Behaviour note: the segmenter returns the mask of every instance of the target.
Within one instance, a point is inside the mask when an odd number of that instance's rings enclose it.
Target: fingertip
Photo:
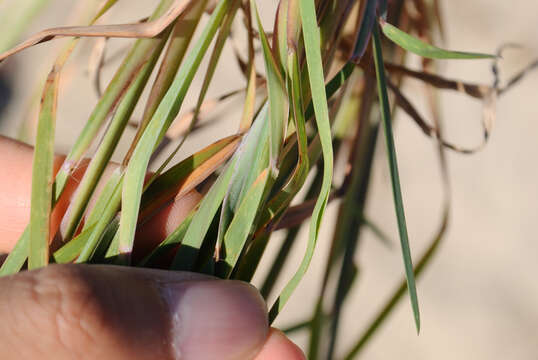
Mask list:
[[[4,252],[9,253],[23,232],[29,220],[30,214],[31,185],[32,177],[33,148],[28,145],[6,137],[0,136],[0,168],[5,170],[0,178],[0,221],[0,253]],[[60,219],[67,206],[67,200],[61,200],[57,207],[53,212],[51,216],[51,229],[55,229],[59,224]],[[64,160],[64,156],[55,156],[53,167],[55,175],[60,168]]]
[[[263,345],[268,333],[267,309],[265,303],[255,288],[246,283],[237,281],[216,280],[175,284],[169,283],[164,289],[163,296],[170,309],[172,322],[173,348],[177,357],[185,360],[192,359],[250,359]]]
[[[275,359],[288,360],[307,360],[301,349],[294,343],[283,333],[277,329],[271,328],[269,335],[260,353],[256,356],[254,360],[271,360]]]
[[[31,181],[32,155],[31,147],[25,144],[17,142],[8,138],[0,137],[0,168],[5,170],[0,178],[0,206],[0,252],[9,252],[12,248],[24,229],[29,217],[29,212]]]
[[[269,331],[266,305],[256,289],[245,282],[220,280],[199,274],[124,267],[89,265],[53,265],[39,270],[20,273],[0,279],[0,287],[6,291],[0,292],[0,318],[5,319],[0,324],[0,337],[3,341],[0,350],[0,359],[38,358],[38,354],[55,354],[54,359],[92,358],[125,359],[135,360],[142,359],[211,359],[228,360],[251,359],[264,345]],[[26,356],[16,355],[22,347]]]
[[[0,136],[0,168],[6,170],[0,178],[0,228],[0,254],[10,252],[22,234],[29,220],[30,212],[33,148],[28,145],[6,137]],[[137,244],[141,249],[134,249],[140,254],[145,255],[174,230],[201,199],[201,195],[194,190],[177,199],[148,221],[147,225],[142,226],[137,237]],[[68,210],[71,198],[74,194],[84,174],[89,163],[89,159],[84,159],[78,164],[71,174],[59,200],[51,213],[50,226],[51,241],[60,228],[64,215]],[[60,170],[66,157],[58,154],[54,160],[54,175]],[[110,173],[118,166],[112,163],[106,168],[102,179],[106,180]],[[98,195],[106,181],[100,181],[95,191]],[[89,209],[93,207],[96,197],[95,195],[90,202]]]

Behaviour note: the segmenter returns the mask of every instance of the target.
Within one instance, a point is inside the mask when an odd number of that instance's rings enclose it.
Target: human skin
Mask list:
[[[39,270],[27,271],[0,279],[0,358],[5,360],[46,358],[63,359],[182,359],[262,360],[269,359],[296,360],[306,359],[301,350],[280,332],[268,326],[266,305],[255,288],[245,282],[221,280],[193,273],[98,265],[52,265]],[[32,160],[33,150],[26,145],[0,137],[0,167],[3,171],[0,181],[0,254],[11,250],[27,224],[29,216]],[[200,200],[200,194],[192,192],[176,200],[152,218],[137,234],[136,245],[143,252],[164,238]],[[75,173],[52,216],[51,233],[59,228],[61,218],[77,185],[77,176],[81,176],[82,169]],[[62,157],[58,157],[55,162],[56,169],[61,165]]]

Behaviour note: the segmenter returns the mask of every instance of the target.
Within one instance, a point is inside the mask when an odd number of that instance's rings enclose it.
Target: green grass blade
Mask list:
[[[271,237],[271,233],[267,232],[255,232],[252,239],[249,243],[244,254],[242,254],[240,260],[232,274],[233,279],[235,279],[247,282],[251,282],[269,241]]]
[[[255,62],[254,35],[250,5],[250,2],[246,1],[243,9],[246,20],[246,24],[248,39],[248,61],[246,75],[247,73],[247,87],[245,101],[243,108],[243,111],[239,127],[239,132],[246,132],[250,127],[254,118],[256,101],[256,82],[257,78]]]
[[[343,359],[348,360],[352,360],[357,359],[359,353],[364,347],[395,308],[398,303],[403,297],[407,289],[407,280],[403,279],[392,295],[381,309],[374,319],[362,334],[356,343],[346,354]],[[449,208],[446,203],[440,229],[429,246],[424,253],[414,268],[415,276],[419,278],[438,250],[439,246],[444,238],[449,222]]]
[[[29,237],[29,228],[28,225],[14,247],[5,260],[0,269],[0,277],[14,274],[20,271],[26,261],[28,257],[29,245],[30,238]]]
[[[191,130],[196,123],[208,89],[217,67],[218,62],[222,53],[223,48],[228,37],[229,36],[232,24],[238,9],[241,3],[239,0],[232,0],[231,6],[222,23],[218,34],[215,43],[213,50],[211,54],[198,99],[196,104],[190,126]]]
[[[162,164],[155,174],[159,174],[167,166],[169,161],[174,157],[181,148],[197,124],[200,113],[204,104],[205,97],[209,88],[224,46],[227,39],[230,34],[230,30],[237,11],[240,4],[240,2],[236,0],[232,0],[232,4],[221,24],[219,33],[218,34],[210,57],[209,62],[198,98],[197,103],[192,113],[190,123],[181,140],[172,152],[168,157]],[[171,139],[167,138],[161,145],[166,144]],[[154,155],[157,154],[160,149],[158,149]]]
[[[216,166],[227,159],[235,148],[238,140],[238,136],[231,136],[208,146],[200,151],[188,157],[164,173],[157,177],[144,193],[139,220],[144,221],[145,217],[149,216],[173,197],[190,190],[201,181],[192,177],[204,179],[206,175],[196,175],[196,171],[207,168],[207,172],[212,172]],[[104,189],[88,219],[88,224],[98,224],[85,243],[77,262],[86,262],[95,259],[96,253],[99,249],[110,226],[110,221],[114,219],[121,203],[121,190],[123,173],[122,175],[119,168],[111,178]],[[124,259],[117,257],[118,236],[106,255],[107,259],[114,258],[114,262],[119,263]],[[98,219],[93,219],[96,214]]]
[[[121,204],[122,185],[125,177],[121,176],[116,179],[113,179],[116,183],[114,190],[108,201],[106,206],[100,216],[83,247],[75,262],[78,263],[85,263],[90,261],[99,245],[108,226],[115,217],[120,208]]]
[[[64,245],[53,254],[54,261],[59,264],[64,264],[73,262],[80,254],[84,246],[88,240],[96,224],[85,228],[75,237]]]
[[[420,332],[420,317],[418,301],[413,270],[412,259],[409,243],[402,196],[392,127],[391,120],[390,107],[387,90],[383,58],[380,37],[378,27],[375,26],[373,36],[373,49],[377,80],[378,93],[380,101],[381,113],[385,135],[394,200],[404,264],[407,281],[407,285],[414,315],[417,332]]]
[[[137,266],[145,267],[149,267],[151,266],[177,246],[180,245],[190,225],[195,212],[191,212],[171,234],[167,236],[165,240],[160,243],[155,249],[137,264]]]
[[[259,175],[269,164],[269,135],[268,104],[265,104],[257,115],[255,120],[245,136],[234,156],[236,161],[234,170],[229,188],[223,201],[219,223],[216,246],[216,254],[220,257],[220,248],[229,225],[234,215],[248,190]]]
[[[84,221],[84,226],[81,232],[75,237],[69,241],[54,253],[54,258],[57,263],[67,263],[75,260],[80,254],[97,223],[104,213],[109,202],[122,178],[121,168],[118,168],[112,172],[95,203],[93,208]]]
[[[347,80],[353,73],[357,66],[352,62],[347,62],[333,77],[325,86],[326,95],[328,100],[344,85]],[[316,163],[321,155],[321,144],[318,136],[316,136],[309,146],[309,163]],[[310,101],[305,112],[305,120],[309,120],[314,114],[314,107],[312,101]],[[287,163],[285,158],[281,164],[281,172],[287,173],[287,165],[290,168],[295,164]]]
[[[302,225],[297,226],[297,227],[289,229],[287,234],[273,262],[270,267],[270,270],[261,287],[260,292],[265,299],[268,299],[285,264],[290,254],[292,248],[299,233],[299,231]],[[305,199],[311,199],[318,195],[321,186],[322,178],[322,173],[318,168],[314,168],[315,170],[314,178],[306,194]]]
[[[304,321],[293,324],[283,328],[281,331],[285,333],[287,336],[291,336],[291,334],[305,330],[306,330],[312,326],[312,319],[309,319]],[[329,319],[329,316],[324,316],[323,322],[324,322]]]
[[[269,238],[268,234],[261,234],[270,223],[276,223],[303,185],[307,177],[309,170],[308,148],[305,121],[303,107],[299,65],[294,39],[290,39],[289,49],[286,61],[287,62],[289,102],[292,106],[292,116],[294,120],[298,145],[297,162],[295,167],[290,174],[286,171],[282,174],[286,177],[286,181],[283,187],[269,202],[262,212],[261,218],[258,225],[260,229],[257,234],[241,262],[235,278],[246,281],[250,281],[260,261],[263,254]]]
[[[332,184],[333,162],[332,137],[330,127],[327,99],[325,88],[323,69],[320,47],[320,32],[317,24],[315,4],[313,0],[300,0],[300,9],[308,72],[313,104],[318,132],[321,142],[324,164],[322,185],[319,196],[313,211],[310,227],[309,239],[305,255],[296,273],[288,283],[269,312],[269,321],[272,323],[287,301],[308,269],[316,245],[320,224],[328,199]]]
[[[307,142],[306,125],[306,120],[304,116],[299,66],[299,62],[296,49],[290,44],[287,61],[287,67],[289,76],[288,85],[292,107],[292,116],[294,121],[298,146],[297,163],[295,167],[281,191],[274,197],[268,205],[269,213],[273,215],[280,215],[286,208],[303,185],[306,180],[309,170],[308,146]],[[267,218],[263,220],[263,224],[267,223],[271,219]]]
[[[100,239],[97,246],[89,260],[90,263],[102,264],[103,263],[110,263],[110,259],[106,259],[106,255],[111,245],[113,240],[118,232],[117,231],[119,227],[119,217],[117,214],[113,219],[107,226]]]
[[[294,4],[295,0],[292,0],[291,4],[289,0],[280,0],[279,3],[275,20],[275,24],[273,30],[273,53],[276,59],[280,69],[284,70],[284,67],[287,61],[288,52],[287,39],[288,17],[289,19],[288,13],[289,7]]]
[[[117,0],[108,0],[107,2],[102,5],[98,12],[92,19],[90,23],[91,24],[95,23],[98,19],[102,16],[113,6],[119,1]]]
[[[326,307],[329,279],[338,264],[342,266],[340,272],[347,274],[348,266],[341,260],[344,249],[351,254],[358,239],[358,224],[352,221],[361,210],[362,200],[355,196],[360,190],[356,189],[358,172],[367,180],[371,161],[375,147],[375,141],[367,141],[371,139],[377,139],[376,134],[370,135],[373,123],[367,120],[371,112],[372,92],[375,94],[374,82],[372,77],[364,77],[361,71],[355,72],[341,95],[339,107],[332,125],[335,139],[333,145],[337,155],[342,146],[341,128],[345,127],[346,137],[350,138],[350,129],[354,129],[353,141],[349,144],[350,152],[348,159],[353,159],[353,163],[348,163],[351,173],[347,175],[341,189],[345,188],[333,229],[333,233],[323,275],[315,309],[312,319],[309,337],[308,357],[313,360],[317,359],[321,350],[320,342],[323,334],[329,339],[324,342],[329,345],[324,347],[327,352],[323,354],[324,358],[330,359],[333,332],[325,332],[325,322],[321,320]],[[333,306],[330,310],[331,316],[331,325],[337,322],[339,315],[337,306]],[[334,303],[340,298],[342,286],[341,276],[336,287],[337,291],[333,298]],[[361,95],[357,96],[357,88],[364,89]],[[356,122],[357,126],[353,126],[351,121]],[[356,153],[363,154],[358,156],[353,155]],[[357,148],[360,142],[361,150]],[[355,177],[355,181],[349,179]]]
[[[205,167],[209,169],[203,174],[212,173],[214,168],[228,159],[236,148],[241,136],[234,135],[218,141],[210,145],[185,159],[155,179],[151,184],[144,192],[142,197],[140,217],[142,223],[147,215],[154,214],[156,210],[162,206],[173,197],[180,196],[193,188],[199,183],[198,180],[191,181],[196,172]],[[150,254],[139,263],[138,266],[147,266],[152,264],[161,256],[177,245],[181,242],[192,219],[194,213],[191,213],[178,227],[175,231],[171,234]],[[199,179],[205,179],[205,175]]]
[[[5,275],[17,272],[21,269],[28,256],[30,239],[30,224],[26,228],[14,249],[5,261],[0,270],[0,275]],[[60,74],[63,67],[78,42],[78,39],[72,39],[66,46],[57,58],[53,69],[49,75],[43,91],[43,99],[48,98],[49,101],[56,97]],[[58,199],[62,190],[56,186],[52,188],[52,195],[48,210],[41,214],[44,218],[41,220],[48,222],[45,217],[50,217],[50,212]],[[110,0],[103,4],[98,14],[90,21],[90,25],[96,21],[111,7],[118,1],[116,0]],[[56,115],[51,112],[52,108],[45,111],[49,111],[49,115],[42,114],[48,117]],[[55,122],[53,118],[48,118],[48,122],[53,121],[53,126]],[[45,190],[47,193],[49,184],[46,184]],[[48,246],[48,234],[47,236],[47,248]],[[54,108],[56,105],[54,99]],[[45,103],[41,105],[44,107]],[[54,146],[49,144],[48,146]]]
[[[98,132],[102,127],[105,121],[117,106],[119,102],[124,96],[126,91],[131,83],[136,79],[136,75],[153,54],[153,49],[160,44],[161,39],[156,38],[152,39],[141,39],[136,41],[129,53],[107,87],[103,95],[94,109],[84,127],[66,158],[63,165],[56,176],[55,187],[56,202],[63,190],[73,170],[84,155],[89,147],[94,141]],[[166,12],[175,0],[162,0],[159,4],[150,19],[154,19],[158,18]]]
[[[144,219],[149,214],[153,213],[173,198],[192,190],[200,182],[196,181],[187,184],[188,177],[192,177],[192,173],[196,170],[202,170],[207,165],[208,172],[213,172],[212,168],[219,165],[227,160],[231,153],[235,150],[240,139],[240,136],[234,135],[220,140],[208,146],[194,154],[186,158],[157,177],[151,183],[144,191],[141,202],[140,218]]]
[[[347,62],[337,74],[327,83],[326,88],[326,93],[327,99],[330,99],[342,86],[351,75],[353,72],[356,66],[353,62]],[[305,112],[305,119],[310,119],[314,114],[314,106],[312,102],[310,102]]]
[[[351,61],[358,63],[364,54],[367,48],[369,41],[371,37],[373,27],[376,21],[376,8],[378,4],[378,0],[367,0],[366,6],[357,37],[355,41],[355,45],[352,56]]]
[[[63,223],[62,232],[62,237],[64,241],[69,241],[77,229],[83,216],[90,199],[93,194],[98,182],[114,152],[137,103],[167,40],[167,36],[163,35],[160,43],[153,51],[153,55],[136,76],[136,78],[127,91],[112,119],[96,152],[92,158],[72,200]]]
[[[286,131],[288,114],[288,106],[284,80],[282,78],[281,74],[270,47],[259,16],[255,2],[250,1],[256,15],[262,48],[267,79],[267,84],[269,104],[270,134],[269,132],[270,144],[270,168],[272,173],[271,177],[275,177],[278,172],[277,163],[282,147]]]
[[[223,249],[224,254],[223,261],[225,269],[222,273],[225,278],[229,277],[237,262],[245,244],[252,227],[253,222],[257,214],[258,210],[262,204],[265,190],[268,183],[269,173],[268,168],[259,175],[259,176],[246,194],[243,201],[240,205],[232,220],[224,237],[223,245]]]
[[[177,75],[151,120],[134,151],[126,171],[122,200],[122,209],[119,232],[119,252],[129,257],[132,250],[143,186],[144,179],[151,154],[157,145],[163,138],[166,131],[177,114],[180,108],[188,89],[204,55],[229,7],[230,1],[222,0],[217,5],[202,34],[180,68]]]
[[[123,176],[122,173],[122,168],[118,167],[111,173],[105,185],[102,189],[90,212],[84,221],[84,229],[97,223],[97,222],[102,215],[106,208],[109,200],[113,195],[115,191]]]
[[[351,285],[357,272],[355,262],[358,246],[363,229],[362,224],[362,214],[366,205],[371,175],[371,171],[378,137],[378,125],[365,120],[369,115],[362,115],[370,112],[375,92],[374,81],[370,77],[364,87],[371,90],[369,95],[362,95],[360,107],[355,109],[356,113],[350,115],[359,121],[355,140],[353,144],[354,150],[352,155],[351,172],[348,179],[347,189],[340,205],[335,226],[331,250],[328,256],[327,266],[323,284],[323,291],[319,299],[326,299],[327,284],[332,271],[338,272],[338,280],[330,309],[331,315],[329,333],[329,343],[327,355],[327,359],[333,359],[339,337],[342,310]],[[321,334],[321,329],[313,329],[312,339]],[[349,88],[352,95],[355,88]],[[320,310],[325,306],[320,302]],[[355,96],[351,97],[351,101],[356,100]],[[321,314],[316,314],[317,318]]]
[[[278,157],[271,156],[271,162],[273,182],[277,179],[276,175],[280,172],[282,145],[277,145],[272,142],[280,135],[272,136],[276,132],[280,132],[284,136],[287,124],[289,103],[295,100],[293,113],[299,141],[299,160],[295,169],[290,168],[290,172],[281,174],[286,180],[284,187],[261,212],[260,221],[263,226],[276,217],[281,215],[283,210],[303,184],[308,172],[308,167],[306,135],[300,85],[298,79],[298,64],[294,64],[297,60],[296,46],[299,33],[296,29],[301,26],[296,22],[288,21],[288,16],[298,15],[298,9],[290,8],[290,14],[288,14],[288,2],[281,2],[279,7],[276,28],[278,38],[273,43],[279,49],[270,49],[266,36],[261,25],[257,9],[255,11],[259,29],[267,76],[269,95],[269,112],[271,119],[271,130],[270,135],[272,151],[279,151]],[[250,281],[262,256],[269,237],[258,233],[242,260],[234,277],[246,281]],[[281,71],[274,56],[275,52],[284,57],[278,60],[284,65],[289,67],[288,61],[292,61],[291,67],[297,65],[296,69],[288,68],[287,72],[295,71],[295,90],[288,86],[288,91],[295,91],[295,96],[288,95],[281,75]],[[288,37],[287,31],[293,33]]]
[[[119,253],[120,255],[119,246],[119,235],[120,235],[119,231],[116,231],[113,236],[108,248],[105,253],[104,258],[104,262],[119,265],[125,265],[124,258],[120,258]]]
[[[396,27],[382,20],[380,20],[382,30],[386,37],[404,49],[423,57],[434,59],[481,59],[494,58],[497,56],[488,54],[456,51],[445,50],[426,43],[400,30]]]
[[[123,163],[127,164],[137,144],[145,129],[155,112],[159,104],[169,88],[186,53],[198,24],[207,4],[207,0],[201,0],[197,1],[187,9],[185,15],[182,16],[181,21],[177,21],[171,33],[170,41],[167,47],[156,78],[154,82],[146,103],[143,115],[134,138],[126,155]]]
[[[191,127],[176,146],[175,148],[168,156],[165,160],[150,178],[145,183],[143,193],[144,194],[149,186],[152,185],[153,181],[162,174],[165,168],[167,168],[170,162],[171,162],[186,140],[188,135],[191,133],[192,129]],[[220,140],[219,142],[225,142],[229,141],[235,144],[229,144],[225,146],[229,148],[228,150],[235,151],[237,145],[241,135],[233,135],[225,139]],[[161,142],[152,156],[155,156],[158,152],[162,145],[167,142]],[[230,154],[226,155],[223,154],[222,162],[219,163],[220,166],[227,159]],[[198,185],[201,181],[196,184],[191,186],[190,190],[191,189]],[[217,169],[213,169],[212,172]]]
[[[231,136],[214,143],[188,157],[156,178],[146,190],[143,195],[139,220],[142,221],[175,196],[188,192],[201,182],[217,166],[226,160],[237,146],[239,136]],[[106,212],[111,198],[118,195],[117,191],[121,192],[121,179],[123,175],[118,167],[111,177],[103,190],[85,224],[94,224],[101,219]],[[89,257],[84,260],[81,256],[80,261],[87,261],[93,259],[95,252],[101,245],[104,235],[108,230],[110,226],[103,222],[92,239],[86,245]],[[107,218],[113,218],[118,205],[115,204]],[[115,256],[114,251],[110,250],[107,256],[110,258]]]
[[[223,200],[231,180],[235,166],[236,158],[234,157],[229,163],[224,171],[218,178],[209,191],[202,200],[196,213],[193,218],[180,247],[177,252],[170,269],[177,270],[191,271],[195,264],[205,236]]]
[[[56,119],[57,95],[57,87],[59,79],[59,72],[54,68],[48,76],[43,93],[38,123],[33,162],[32,177],[31,204],[29,230],[29,245],[28,268],[33,269],[48,265],[49,251],[50,225],[51,205],[53,197],[53,172],[54,150],[54,142]]]
[[[86,227],[75,237],[55,252],[53,255],[55,262],[60,264],[71,263],[75,261],[89,242],[94,242],[91,238],[94,234],[94,230],[96,227],[96,222],[93,225]],[[86,262],[100,263],[104,262],[104,255],[110,242],[110,241],[106,239],[107,235],[113,237],[118,227],[118,221],[116,216],[110,223],[105,226],[106,228],[102,233],[96,244],[95,248],[91,254],[87,259]]]

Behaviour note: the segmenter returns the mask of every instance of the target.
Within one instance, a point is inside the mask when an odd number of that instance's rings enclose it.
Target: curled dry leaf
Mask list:
[[[465,154],[471,154],[483,149],[487,142],[493,127],[496,115],[495,109],[498,96],[503,95],[526,76],[530,72],[538,68],[538,60],[535,60],[521,70],[508,80],[504,87],[500,87],[499,72],[497,62],[499,60],[495,59],[492,67],[492,71],[494,76],[493,86],[481,84],[474,84],[452,79],[448,79],[435,74],[412,70],[400,65],[389,63],[385,64],[388,71],[394,74],[399,74],[412,77],[422,81],[438,89],[446,89],[453,90],[483,101],[483,111],[482,120],[484,132],[483,136],[483,140],[479,145],[469,148],[459,146],[445,140],[440,134],[438,128],[427,123],[413,105],[394,83],[389,80],[388,85],[395,97],[397,103],[417,124],[423,131],[426,135],[439,139],[442,145],[454,151]],[[498,52],[499,57],[503,49],[514,46],[512,43],[502,47]]]
[[[482,119],[484,132],[483,141],[477,146],[469,148],[458,146],[447,141],[442,137],[438,129],[438,128],[427,123],[411,103],[399,89],[398,87],[389,80],[387,80],[387,84],[395,96],[396,102],[400,108],[401,108],[413,119],[426,135],[438,139],[442,145],[454,151],[464,154],[472,154],[484,148],[487,143],[494,122],[495,116],[496,93],[492,88],[489,92],[488,95],[483,98],[483,115]]]
[[[503,87],[500,86],[500,73],[498,63],[498,59],[494,59],[491,69],[494,77],[493,86],[497,91],[500,96],[512,88],[512,87],[518,83],[529,73],[538,68],[538,59],[534,60],[522,69],[509,79]],[[520,45],[515,43],[508,43],[499,47],[497,52],[498,58],[502,58],[502,53],[509,49],[519,49],[524,48]]]

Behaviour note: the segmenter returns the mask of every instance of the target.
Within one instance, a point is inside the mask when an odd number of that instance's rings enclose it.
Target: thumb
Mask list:
[[[183,360],[198,359],[253,359],[263,347],[269,332],[264,302],[253,287],[243,282],[217,280],[198,274],[108,266],[66,265],[53,265],[40,270],[27,272],[0,279],[0,359],[31,359],[40,358],[71,359],[179,359]]]

